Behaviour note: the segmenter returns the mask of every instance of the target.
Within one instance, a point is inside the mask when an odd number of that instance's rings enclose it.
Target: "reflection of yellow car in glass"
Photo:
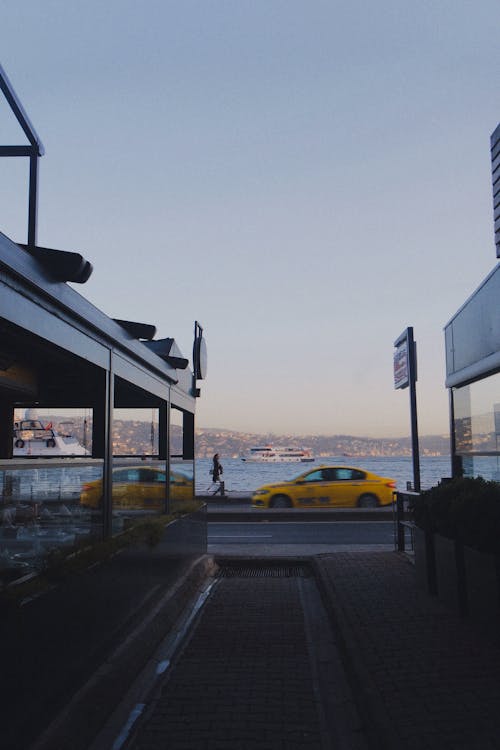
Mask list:
[[[252,497],[252,506],[256,508],[317,507],[376,507],[390,504],[393,499],[393,494],[396,489],[396,481],[357,468],[342,466],[336,467],[324,466],[306,472],[290,481],[265,485],[256,490]]]
[[[164,469],[148,466],[131,466],[127,467],[118,467],[112,470],[112,488],[113,509],[144,510],[160,512],[164,510],[165,497],[166,473]],[[170,472],[170,497],[174,500],[193,500],[193,480],[180,473]],[[90,508],[99,508],[102,500],[102,480],[96,480],[84,484],[81,491],[80,504]]]

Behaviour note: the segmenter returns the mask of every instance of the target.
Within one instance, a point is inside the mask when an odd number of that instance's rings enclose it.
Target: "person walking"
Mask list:
[[[213,493],[215,496],[219,491],[223,496],[224,490],[223,483],[221,479],[223,472],[223,468],[219,460],[219,455],[217,452],[213,457],[213,467],[211,472],[212,474],[213,483],[219,485]]]

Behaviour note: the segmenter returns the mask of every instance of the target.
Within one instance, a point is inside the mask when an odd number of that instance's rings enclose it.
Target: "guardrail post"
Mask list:
[[[396,496],[396,513],[397,535],[397,550],[401,552],[405,552],[405,528],[402,522],[404,521],[404,504],[403,495],[397,491]]]

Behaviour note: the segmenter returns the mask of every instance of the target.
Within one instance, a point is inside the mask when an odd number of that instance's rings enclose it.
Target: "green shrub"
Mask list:
[[[500,483],[477,478],[459,478],[442,483],[420,494],[413,504],[413,519],[417,526],[459,541],[480,551],[489,552],[500,552]]]

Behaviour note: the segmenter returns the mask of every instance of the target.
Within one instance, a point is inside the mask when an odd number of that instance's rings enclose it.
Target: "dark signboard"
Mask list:
[[[396,346],[394,353],[394,385],[395,389],[402,389],[408,387],[409,383],[409,368],[408,345],[407,336]]]

